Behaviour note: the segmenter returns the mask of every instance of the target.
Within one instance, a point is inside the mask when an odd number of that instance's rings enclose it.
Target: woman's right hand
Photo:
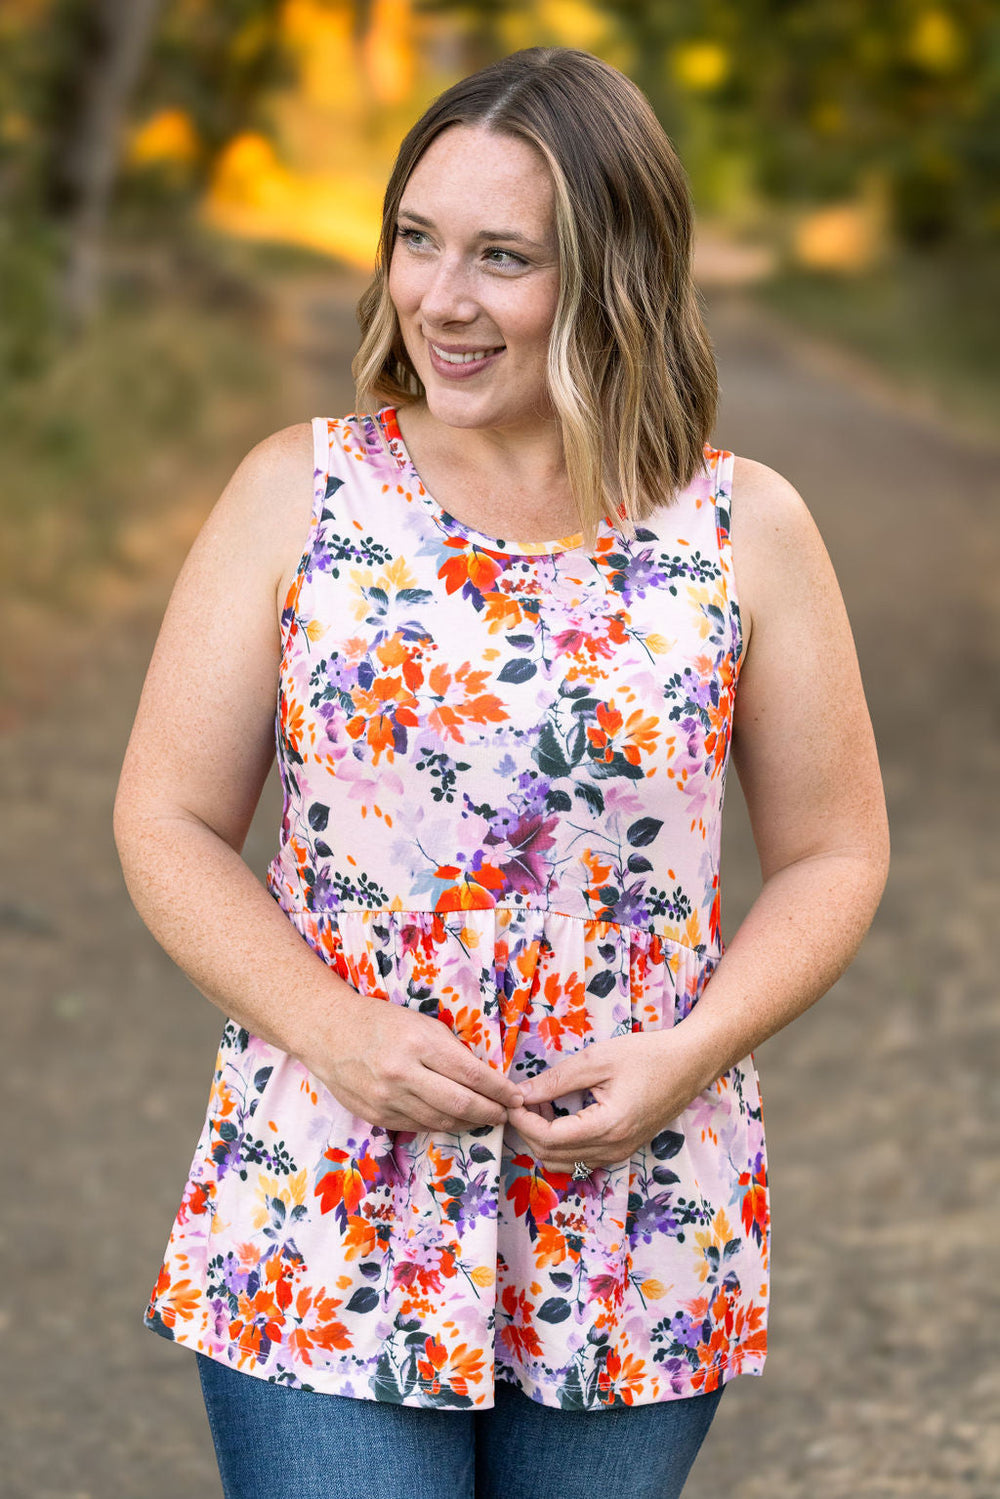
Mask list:
[[[377,998],[356,993],[338,997],[336,1018],[324,1052],[297,1055],[347,1110],[368,1122],[395,1131],[437,1130],[454,1134],[477,1126],[505,1123],[508,1109],[518,1107],[524,1099],[518,1088],[499,1070],[477,1057],[438,1019]]]

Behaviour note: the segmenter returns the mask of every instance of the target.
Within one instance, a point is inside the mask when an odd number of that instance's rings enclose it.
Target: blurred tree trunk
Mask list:
[[[73,335],[85,328],[98,308],[101,282],[103,233],[121,154],[123,130],[129,100],[149,52],[155,20],[163,0],[94,0],[79,35],[81,43],[76,76],[69,80],[76,119],[68,120],[62,160],[58,164],[58,186],[54,206],[66,225],[68,238],[58,302],[67,331]]]

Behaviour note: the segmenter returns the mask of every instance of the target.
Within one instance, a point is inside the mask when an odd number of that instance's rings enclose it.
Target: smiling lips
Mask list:
[[[446,349],[428,341],[428,346],[432,365],[437,372],[448,378],[467,378],[485,368],[504,351],[504,346],[487,349]]]

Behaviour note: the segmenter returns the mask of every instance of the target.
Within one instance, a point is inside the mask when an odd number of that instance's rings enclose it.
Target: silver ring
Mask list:
[[[591,1168],[582,1160],[577,1160],[574,1164],[572,1174],[572,1180],[580,1180],[589,1177],[591,1173]]]

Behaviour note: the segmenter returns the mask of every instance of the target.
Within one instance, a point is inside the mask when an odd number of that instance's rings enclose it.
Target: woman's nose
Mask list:
[[[429,321],[439,324],[457,321],[471,321],[477,314],[477,305],[473,296],[467,269],[460,261],[443,256],[437,263],[421,297],[421,311]]]

